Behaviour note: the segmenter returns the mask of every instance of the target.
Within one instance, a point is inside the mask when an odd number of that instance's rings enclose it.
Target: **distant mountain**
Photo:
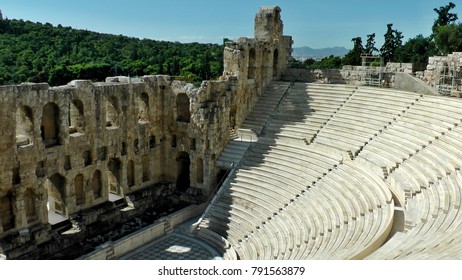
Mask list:
[[[325,57],[327,57],[331,55],[343,57],[345,55],[349,52],[349,50],[343,47],[336,47],[324,48],[316,49],[309,47],[304,46],[306,47],[301,47],[293,48],[293,57],[297,59],[315,58],[319,59]]]

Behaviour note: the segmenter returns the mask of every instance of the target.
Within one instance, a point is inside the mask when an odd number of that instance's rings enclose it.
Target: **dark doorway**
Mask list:
[[[190,161],[189,154],[185,152],[180,152],[176,159],[177,163],[177,180],[176,184],[177,186],[177,190],[183,192],[187,190],[190,186]]]

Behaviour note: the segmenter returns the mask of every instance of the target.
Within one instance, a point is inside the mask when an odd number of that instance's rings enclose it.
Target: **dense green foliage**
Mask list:
[[[435,41],[441,54],[446,54],[454,52],[458,52],[462,51],[462,24],[460,23],[458,24],[452,24],[444,26],[439,27],[438,31],[435,37]]]
[[[194,82],[216,78],[221,75],[223,67],[223,46],[215,44],[181,43],[132,38],[120,35],[112,35],[74,29],[59,25],[55,27],[48,23],[44,24],[27,21],[6,19],[0,21],[0,84],[14,84],[24,82],[47,82],[51,85],[62,85],[74,79],[83,79],[104,80],[106,76],[125,75],[136,76],[156,74],[164,74],[174,76],[180,76],[187,81]]]

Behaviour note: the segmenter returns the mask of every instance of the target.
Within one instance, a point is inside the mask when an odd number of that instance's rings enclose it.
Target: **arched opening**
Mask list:
[[[179,93],[176,99],[177,115],[177,121],[189,123],[190,121],[190,104],[188,96],[184,93]]]
[[[118,101],[116,97],[113,96],[109,97],[106,103],[106,127],[119,127],[119,110]]]
[[[183,192],[187,190],[190,186],[190,161],[189,154],[185,152],[180,152],[182,153],[179,153],[176,159],[177,165],[177,180],[176,182],[177,190]]]
[[[142,160],[142,174],[143,182],[149,181],[150,179],[150,166],[149,157],[147,155],[143,155]]]
[[[3,228],[3,232],[11,229],[14,228],[14,220],[13,203],[13,199],[11,195],[6,195],[0,199],[0,216],[1,224]]]
[[[134,163],[132,160],[129,160],[127,166],[127,184],[129,187],[134,186],[135,182],[135,178]]]
[[[26,218],[28,223],[31,223],[37,220],[38,218],[36,210],[35,197],[32,190],[31,189],[27,189],[24,194],[24,200],[25,206]]]
[[[46,147],[50,147],[52,146],[59,145],[59,110],[58,106],[54,103],[50,102],[44,106],[43,111],[41,125],[41,133],[42,139]]]
[[[25,146],[33,143],[33,113],[31,108],[27,106],[22,106],[17,109],[16,114],[16,142],[17,146]]]
[[[93,175],[91,182],[93,193],[94,198],[101,198],[102,196],[103,188],[102,179],[102,175],[100,170],[96,170]]]
[[[198,158],[196,161],[196,182],[199,183],[203,183],[204,174],[203,173],[203,162],[202,158]]]
[[[278,72],[279,54],[278,49],[275,49],[273,55],[273,78],[277,78],[278,76],[279,70]]]
[[[108,180],[109,192],[115,194],[122,194],[122,190],[120,185],[121,169],[121,162],[120,160],[116,158],[111,158],[108,164]]]
[[[270,65],[271,65],[270,57],[271,59],[271,52],[269,49],[265,48],[263,51],[262,58],[262,69],[261,73],[262,77],[262,80],[266,81],[271,78],[270,74],[271,69]]]
[[[83,104],[79,99],[78,101],[77,99],[72,101],[69,105],[69,134],[78,133],[84,133],[84,126],[85,128],[84,119],[84,108]]]
[[[74,179],[74,185],[75,195],[76,205],[81,205],[85,203],[85,198],[84,183],[84,179],[82,174],[78,174]]]
[[[48,178],[47,182],[48,200],[48,210],[62,216],[66,216],[65,194],[66,178],[59,174],[55,174]]]
[[[147,94],[147,93],[144,92],[140,94],[138,100],[138,122],[143,123],[149,122],[149,98]]]
[[[256,71],[256,52],[254,48],[252,48],[249,50],[249,54],[248,71],[248,79],[255,79]]]
[[[82,155],[84,163],[84,166],[88,166],[92,164],[93,160],[92,159],[92,154],[90,150],[86,150],[88,151],[84,151]]]

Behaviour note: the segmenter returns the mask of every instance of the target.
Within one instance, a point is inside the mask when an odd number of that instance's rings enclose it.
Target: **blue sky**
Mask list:
[[[316,48],[340,46],[352,48],[352,37],[362,37],[364,43],[368,34],[376,33],[376,47],[380,48],[387,24],[392,22],[394,28],[402,32],[405,40],[412,38],[419,34],[429,35],[436,15],[433,9],[446,5],[450,1],[432,0],[392,0],[382,1],[360,0],[296,0],[235,0],[229,1],[207,0],[166,0],[160,1],[152,0],[0,0],[0,9],[5,17],[66,26],[105,33],[120,34],[134,37],[183,42],[221,43],[223,38],[253,37],[253,27],[254,17],[260,6],[270,6],[277,5],[281,7],[285,30],[285,34],[293,36],[295,47],[308,46]],[[452,0],[457,5],[454,11],[462,17],[462,5]]]

